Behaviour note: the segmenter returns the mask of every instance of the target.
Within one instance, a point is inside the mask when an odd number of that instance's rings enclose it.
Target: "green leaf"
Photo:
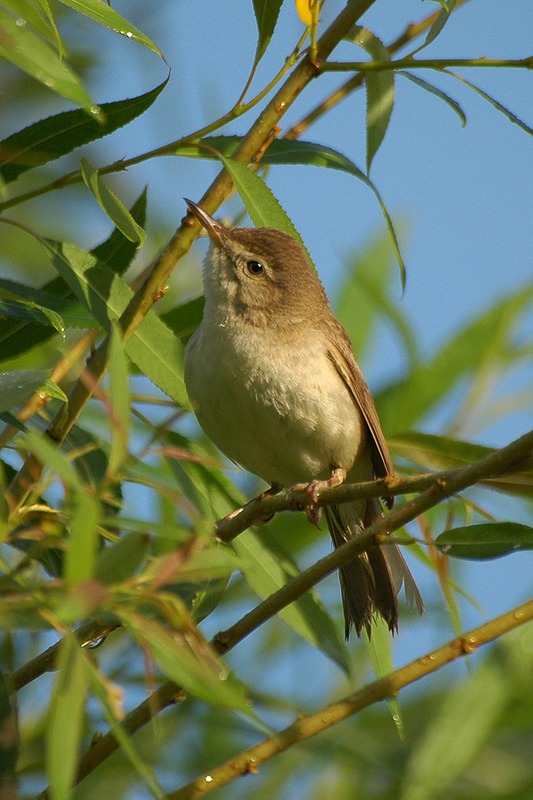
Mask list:
[[[100,116],[100,111],[93,103],[85,88],[78,77],[52,47],[25,26],[17,25],[16,19],[0,8],[0,58],[4,58],[56,93],[70,100],[90,113],[96,118]]]
[[[477,560],[493,559],[516,552],[533,549],[533,528],[528,526],[513,522],[498,522],[496,523],[485,523],[455,528],[447,531],[436,538],[435,544],[446,555],[458,558]]]
[[[11,281],[0,279],[0,286],[20,294],[37,303],[55,310],[62,318],[66,327],[97,328],[101,326],[85,306],[76,299],[70,288],[61,277],[57,277],[47,283],[39,290]],[[15,324],[12,320],[7,321],[0,318],[0,359],[8,359],[26,351],[50,338],[52,331],[44,326],[18,320]],[[92,251],[92,255],[115,272],[120,275],[127,269],[137,250],[136,245],[124,237],[122,233],[115,228],[109,237]],[[144,190],[131,208],[131,214],[140,225],[144,225],[146,209],[146,191]]]
[[[511,111],[502,104],[479,87],[466,79],[462,76],[449,70],[443,70],[443,71],[470,88],[485,100],[491,104],[494,108],[505,116],[511,122],[519,127],[533,137],[533,128],[528,125]]]
[[[142,247],[146,239],[146,235],[142,227],[136,223],[133,217],[122,202],[106,185],[101,178],[97,169],[90,164],[86,159],[82,159],[80,163],[81,174],[86,185],[90,190],[100,206],[127,239],[136,243],[138,247]]]
[[[103,0],[60,0],[60,2],[78,12],[85,15],[100,24],[132,40],[136,41],[152,50],[153,52],[162,57],[162,53],[157,46],[152,40],[123,17]]]
[[[371,665],[375,675],[378,679],[383,678],[390,674],[394,668],[392,654],[392,638],[387,624],[381,616],[377,616],[373,619],[372,626],[372,635],[370,639],[364,630],[364,637]],[[393,721],[395,725],[400,738],[403,738],[403,724],[401,716],[399,703],[396,697],[387,698],[387,704]]]
[[[412,749],[405,765],[402,786],[394,796],[399,800],[433,800],[437,797],[453,797],[456,787],[468,775],[475,764],[484,763],[479,758],[482,752],[487,753],[487,741],[492,732],[498,729],[506,703],[510,702],[509,678],[506,657],[499,651],[494,659],[487,660],[464,681],[447,688],[440,706],[431,702],[431,713],[427,713],[430,704],[423,706],[423,728],[417,739],[417,747]],[[483,779],[478,797],[484,797],[487,791],[487,785]]]
[[[98,581],[106,585],[123,582],[133,577],[145,559],[148,550],[149,538],[145,534],[132,533],[121,538],[117,543],[105,546],[98,555],[95,568],[95,576]]]
[[[533,285],[529,284],[507,298],[502,299],[468,323],[449,340],[445,342],[433,357],[415,367],[406,378],[393,384],[379,394],[379,406],[382,425],[387,433],[398,433],[413,427],[438,404],[446,398],[459,381],[472,374],[484,364],[488,353],[492,364],[501,372],[500,359],[507,365],[510,361],[510,340],[521,316],[533,300]]]
[[[258,31],[258,39],[254,61],[254,67],[258,64],[265,52],[270,41],[275,28],[283,0],[253,0],[253,5]]]
[[[22,19],[32,28],[44,38],[50,41],[58,51],[62,57],[65,53],[65,49],[62,42],[53,17],[46,2],[35,2],[35,0],[2,0],[2,5],[8,7],[15,14],[17,19]]]
[[[133,292],[125,282],[108,268],[100,264],[92,255],[72,244],[46,241],[43,246],[56,269],[79,299],[83,301],[106,330],[110,331],[110,322],[118,320],[133,296]],[[184,407],[189,406],[183,380],[183,347],[179,341],[157,316],[154,311],[150,310],[126,345],[126,351],[129,357],[150,380],[170,397]]]
[[[408,79],[413,83],[439,98],[444,102],[456,113],[460,120],[463,127],[466,125],[467,121],[466,115],[459,103],[452,98],[440,89],[427,81],[412,73],[404,71],[398,71],[398,74]]]
[[[51,308],[39,304],[21,295],[19,295],[0,285],[0,315],[3,315],[34,320],[38,320],[43,324],[50,324],[64,339],[65,333],[65,325],[63,320],[59,314]]]
[[[96,496],[86,490],[84,484],[75,467],[46,436],[32,431],[26,435],[27,446],[43,465],[55,474],[72,490],[72,511],[69,524],[70,534],[64,571],[67,584],[73,586],[92,577],[93,573],[98,539],[97,527],[100,516],[100,505]]]
[[[249,530],[245,535],[232,542],[240,561],[242,571],[247,583],[260,598],[265,599],[283,586],[299,573],[295,564],[274,540],[266,542]],[[346,648],[339,635],[339,630],[325,610],[314,591],[309,591],[279,612],[279,616],[302,638],[325,654],[344,671],[348,673],[350,669]]]
[[[82,734],[87,680],[83,654],[75,635],[67,634],[61,642],[58,661],[58,673],[53,692],[50,708],[46,744],[46,762],[52,800],[69,800],[74,782]]]
[[[109,356],[109,372],[110,376],[109,393],[109,398],[111,405],[111,446],[108,465],[108,475],[113,477],[128,457],[131,420],[128,360],[125,352],[122,338],[119,330],[116,325],[112,326]]]
[[[236,709],[251,714],[244,687],[229,675],[227,668],[196,630],[187,630],[186,634],[166,629],[154,619],[120,611],[123,622],[132,632],[143,646],[148,646],[150,655],[166,676],[193,696],[212,704]]]
[[[120,751],[130,762],[132,766],[149,788],[156,800],[163,800],[165,793],[160,784],[154,771],[135,746],[133,741],[122,722],[123,715],[122,708],[118,708],[117,695],[123,692],[104,677],[89,659],[85,663],[93,695],[99,700],[108,723],[113,730],[113,735],[116,739],[120,747]]]
[[[438,0],[442,7],[437,17],[429,29],[423,44],[413,51],[409,56],[412,57],[426,47],[435,40],[449,20],[457,0]]]
[[[0,373],[0,412],[9,411],[22,403],[43,387],[51,374],[51,370],[15,370],[15,371]]]
[[[241,198],[253,223],[257,227],[272,227],[285,232],[303,244],[300,236],[292,222],[271,190],[260,177],[247,167],[236,161],[222,156],[221,159]]]
[[[365,74],[366,92],[366,122],[367,144],[366,165],[368,174],[372,161],[382,142],[388,127],[394,103],[394,70],[384,70],[375,72],[369,71]],[[374,62],[390,62],[390,52],[376,36],[369,30],[360,26],[355,26],[349,37],[352,41],[364,48]]]
[[[103,122],[87,115],[84,111],[74,110],[57,114],[35,123],[9,136],[0,143],[0,176],[5,183],[12,181],[22,173],[65,155],[77,148],[108,135],[127,124],[139,116],[150,107],[168,83],[168,76],[163,82],[150,91],[136,97],[102,104],[99,109],[105,118]]]
[[[362,181],[374,194],[379,204],[392,240],[396,256],[400,267],[402,286],[405,286],[405,266],[392,219],[376,186],[355,163],[334,149],[310,142],[294,140],[275,140],[262,157],[262,164],[285,164],[323,166],[344,171]],[[207,137],[194,144],[180,145],[175,151],[180,156],[214,159],[213,149],[223,156],[231,156],[242,139],[237,136]],[[245,197],[239,192],[255,225],[264,224],[284,230],[294,236],[294,227],[277,200],[258,194],[260,207],[257,211],[258,223],[251,214],[256,211],[256,204],[250,195],[250,209],[246,204]],[[246,197],[255,191],[256,184],[252,184],[242,170],[246,168],[239,164],[240,170],[237,179],[242,176],[246,185],[242,188]],[[228,160],[230,168],[237,162]],[[271,220],[279,220],[278,225]],[[300,237],[296,233],[296,237],[300,242]]]
[[[161,314],[160,318],[174,333],[178,337],[186,342],[199,325],[202,319],[205,302],[204,297],[200,296]]]

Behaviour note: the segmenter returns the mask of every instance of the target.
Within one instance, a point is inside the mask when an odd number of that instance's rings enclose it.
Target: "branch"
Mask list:
[[[422,68],[427,69],[444,70],[450,67],[463,67],[516,68],[533,69],[533,56],[521,59],[491,59],[483,57],[475,59],[456,58],[452,59],[417,59],[410,57],[393,61],[380,61],[328,62],[322,65],[321,72],[380,72],[384,71]]]
[[[533,452],[533,430],[501,450],[496,451],[481,461],[456,471],[455,476],[445,481],[438,480],[430,489],[415,500],[407,502],[370,527],[362,534],[315,563],[253,609],[228,630],[217,634],[211,643],[215,650],[222,655],[229,651],[260,625],[303,594],[312,586],[336,569],[376,544],[393,543],[388,533],[402,526],[430,507],[437,504],[453,493],[491,475],[503,473],[527,460]],[[142,703],[125,717],[122,723],[129,734],[135,732],[165,708],[185,698],[181,688],[171,681],[165,681]],[[120,747],[111,729],[105,734],[95,739],[92,745],[80,758],[76,783],[80,781]],[[45,790],[37,800],[44,800],[49,796]],[[514,619],[517,625],[521,619],[520,615]],[[455,652],[455,657],[462,654]]]
[[[380,480],[356,484],[346,484],[321,491],[317,501],[317,506],[340,504],[363,498],[403,494],[429,490],[413,502],[421,506],[416,516],[427,509],[424,505],[426,496],[431,505],[435,505],[434,498],[435,493],[443,499],[473,484],[483,482],[504,474],[521,464],[531,465],[527,462],[533,455],[533,431],[499,450],[496,450],[480,461],[468,466],[451,470],[405,478],[390,476]],[[225,542],[229,542],[253,524],[261,523],[279,511],[301,509],[305,508],[309,500],[304,490],[296,492],[289,489],[277,495],[269,495],[252,501],[232,516],[221,519],[217,525],[217,537]],[[393,512],[386,517],[388,531],[396,512]],[[404,505],[398,511],[403,511]]]
[[[236,778],[256,771],[259,765],[292,746],[306,740],[335,725],[374,703],[397,696],[402,688],[436,671],[446,664],[471,653],[505,633],[533,619],[533,599],[458,638],[394,671],[387,676],[371,683],[340,701],[327,706],[307,716],[299,717],[296,722],[255,746],[244,751],[182,788],[167,795],[166,800],[194,800],[231,782]]]

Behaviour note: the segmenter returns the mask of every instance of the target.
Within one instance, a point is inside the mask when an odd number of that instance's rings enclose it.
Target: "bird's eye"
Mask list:
[[[245,262],[245,267],[247,272],[252,276],[257,276],[263,274],[265,269],[264,264],[260,261],[256,259],[250,259]]]

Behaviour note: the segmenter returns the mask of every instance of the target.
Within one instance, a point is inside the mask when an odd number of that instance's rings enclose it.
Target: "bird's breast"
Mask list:
[[[267,482],[285,485],[328,476],[332,465],[341,466],[348,472],[365,447],[366,427],[350,393],[327,354],[327,348],[320,331],[312,331],[304,337],[292,337],[291,342],[279,335],[253,329],[238,333],[203,323],[186,348],[185,377],[190,399],[201,427],[224,454]],[[371,466],[364,463],[362,473],[371,476]]]

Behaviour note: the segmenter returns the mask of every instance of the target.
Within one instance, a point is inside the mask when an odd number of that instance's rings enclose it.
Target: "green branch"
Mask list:
[[[321,72],[377,72],[394,70],[417,69],[425,69],[444,70],[451,67],[467,67],[512,68],[533,69],[533,56],[522,59],[491,59],[487,58],[467,59],[462,58],[448,59],[417,59],[410,57],[393,61],[372,61],[336,62],[330,61],[323,64],[321,68]]]

